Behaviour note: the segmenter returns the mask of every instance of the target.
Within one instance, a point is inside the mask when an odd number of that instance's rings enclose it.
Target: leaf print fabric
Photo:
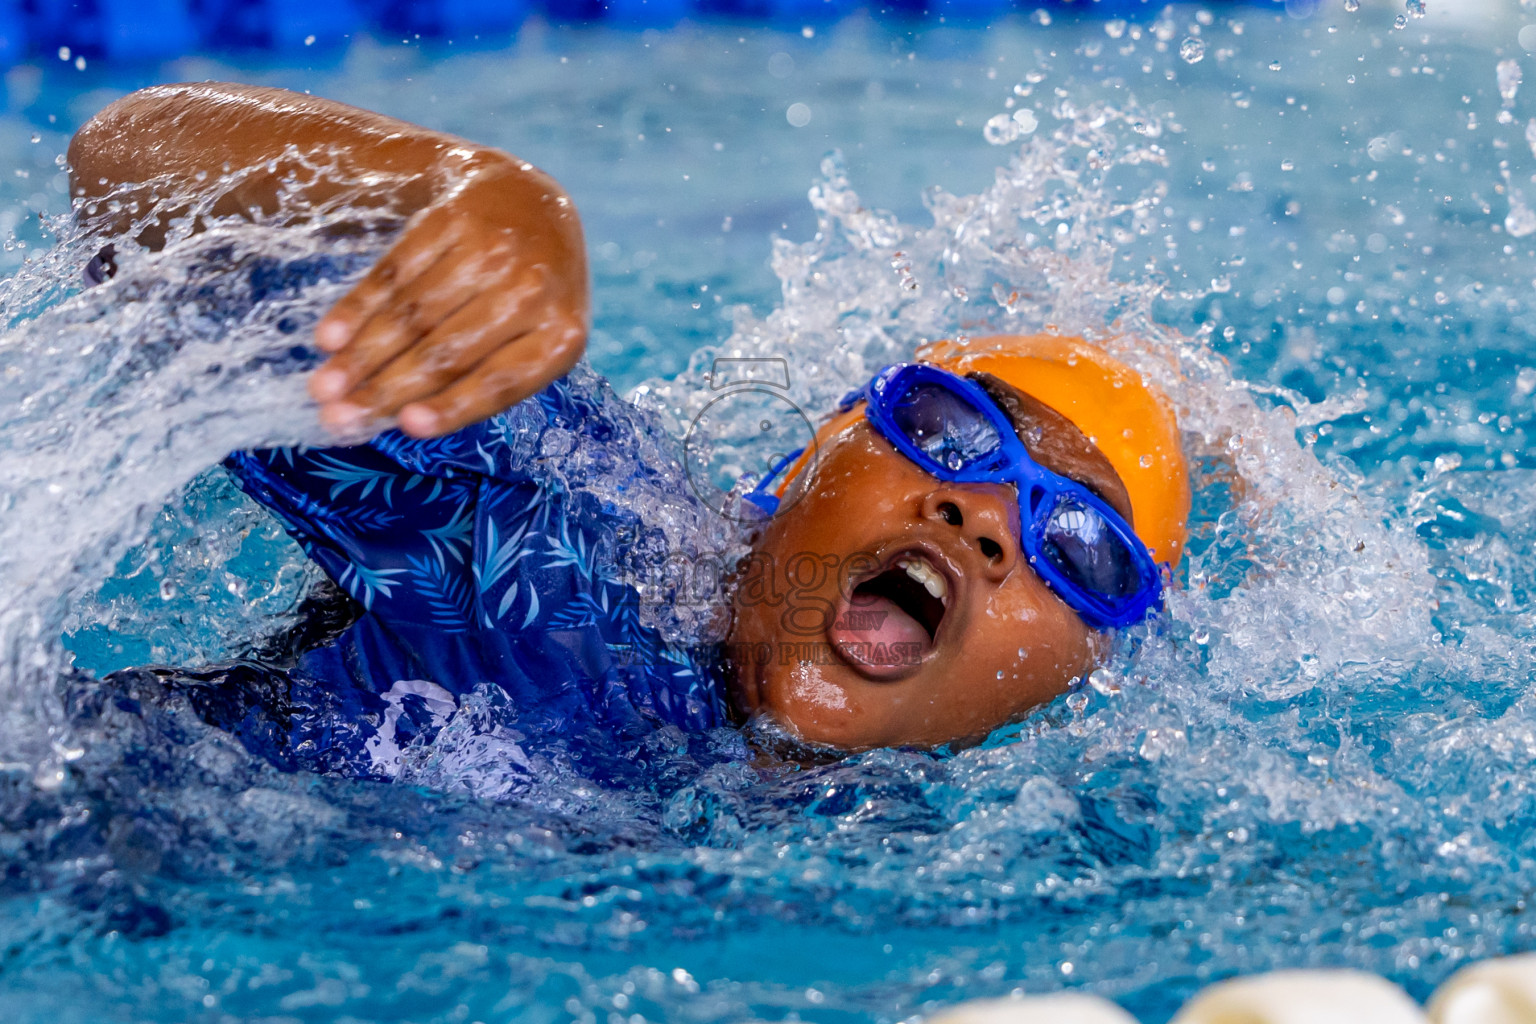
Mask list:
[[[333,643],[303,655],[293,675],[304,692],[372,695],[360,701],[312,700],[317,707],[369,707],[379,729],[403,720],[397,698],[386,715],[381,696],[400,693],[401,680],[433,687],[434,699],[461,700],[485,683],[503,690],[531,744],[556,739],[597,756],[621,756],[624,746],[661,725],[700,732],[725,723],[713,648],[669,642],[642,616],[639,598],[623,568],[634,556],[626,540],[647,530],[636,514],[578,485],[559,458],[546,456],[545,434],[557,430],[604,442],[650,425],[584,366],[512,410],[447,437],[422,441],[391,431],[362,446],[320,449],[277,449],[233,454],[225,464],[245,492],[276,513],[314,561],[363,608],[363,615]],[[316,730],[301,723],[291,732],[309,746],[303,766],[392,777],[401,758],[382,763],[366,753],[402,746],[366,724]],[[630,471],[654,488],[671,480],[670,507],[698,509],[680,476],[638,464]],[[439,719],[420,716],[413,728],[429,739]],[[292,750],[277,760],[293,763]]]

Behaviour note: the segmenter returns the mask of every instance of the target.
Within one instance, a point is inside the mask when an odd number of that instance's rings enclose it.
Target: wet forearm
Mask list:
[[[183,202],[159,202],[158,217],[140,233],[140,241],[158,248],[168,220],[187,211],[186,199],[216,188],[224,190],[210,211],[214,215],[272,214],[277,211],[280,189],[288,187],[306,204],[322,203],[346,191],[349,203],[384,206],[405,216],[431,205],[478,169],[494,168],[509,184],[539,196],[560,191],[550,179],[499,151],[342,103],[283,90],[221,83],[154,86],[112,103],[78,131],[70,144],[71,196],[81,200],[80,218],[103,233],[120,233],[132,227],[134,199],[142,211],[171,195]],[[122,201],[112,209],[90,203],[128,184],[153,183],[143,193],[115,194]]]

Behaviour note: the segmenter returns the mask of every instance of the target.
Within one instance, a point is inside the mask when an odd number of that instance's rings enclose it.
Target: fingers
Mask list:
[[[484,419],[519,402],[543,388],[548,382],[569,372],[580,357],[585,339],[585,330],[580,324],[550,324],[539,328],[498,349],[451,384],[426,399],[406,405],[399,413],[400,428],[413,436],[425,438],[444,434]]]
[[[309,388],[315,399],[325,402],[345,397],[355,402],[354,393],[378,371],[441,324],[475,296],[496,288],[505,274],[506,253],[492,250],[465,251],[453,248],[411,280],[394,288],[387,304],[375,312],[344,347],[311,377]]]
[[[536,318],[543,309],[542,274],[525,274],[522,284],[482,292],[471,299],[345,396],[347,403],[388,417],[410,402],[429,397],[467,373],[496,350],[539,326]]]
[[[401,428],[420,437],[442,434],[506,409],[570,370],[582,352],[588,314],[585,266],[578,227],[545,209],[548,189],[529,200],[501,179],[478,180],[413,221],[395,245],[316,327],[316,342],[331,358],[310,377],[309,391],[321,404],[321,421],[334,431],[351,437],[377,429],[397,413]]]
[[[365,277],[323,317],[316,328],[316,344],[322,351],[335,352],[343,348],[375,313],[389,304],[399,286],[412,281],[454,246],[460,234],[458,221],[437,211],[431,211],[406,229],[406,236],[377,262]]]

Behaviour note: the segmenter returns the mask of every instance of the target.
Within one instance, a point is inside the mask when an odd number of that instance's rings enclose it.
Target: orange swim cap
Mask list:
[[[975,371],[992,374],[1065,416],[1106,456],[1125,486],[1132,504],[1135,531],[1157,561],[1177,566],[1184,551],[1191,500],[1187,466],[1181,446],[1178,426],[1169,400],[1132,369],[1083,338],[1037,335],[981,337],[963,345],[953,341],[936,342],[918,351],[917,358],[962,376]]]

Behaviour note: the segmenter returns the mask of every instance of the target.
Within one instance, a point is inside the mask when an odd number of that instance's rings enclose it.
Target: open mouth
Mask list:
[[[923,628],[931,644],[947,609],[947,582],[926,557],[919,555],[907,555],[898,559],[895,565],[858,585],[853,592],[853,608],[878,604],[893,605],[892,613],[906,615]]]
[[[909,551],[897,556],[886,569],[860,582],[840,607],[828,635],[845,660],[864,674],[877,679],[895,679],[916,667],[932,649],[947,610],[951,592],[947,579],[924,553]]]

